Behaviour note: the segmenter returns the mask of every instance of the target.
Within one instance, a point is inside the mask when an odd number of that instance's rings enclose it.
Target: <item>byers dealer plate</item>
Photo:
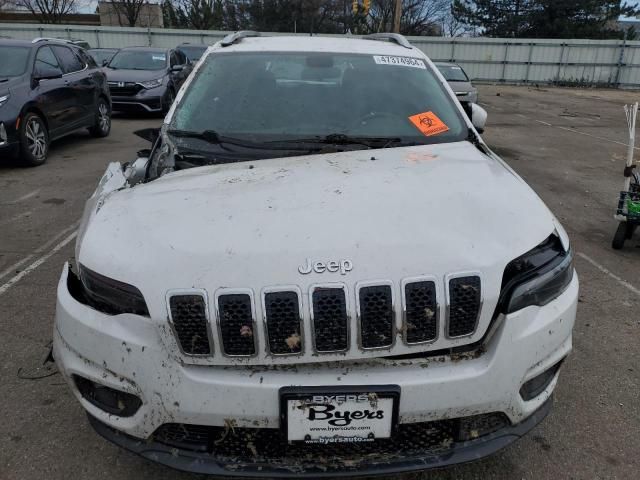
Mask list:
[[[284,387],[280,389],[281,415],[281,424],[287,435],[288,441],[314,444],[370,442],[380,439],[390,438],[396,427],[397,423],[400,388],[396,385],[377,386],[306,387]]]

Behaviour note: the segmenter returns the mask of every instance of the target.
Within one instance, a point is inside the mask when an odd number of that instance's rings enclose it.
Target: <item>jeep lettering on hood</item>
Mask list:
[[[307,258],[306,260],[306,264],[298,267],[298,272],[304,275],[311,273],[312,271],[316,273],[330,272],[331,273],[340,272],[341,275],[345,275],[353,269],[353,263],[349,260],[345,260],[322,262],[313,262]]]

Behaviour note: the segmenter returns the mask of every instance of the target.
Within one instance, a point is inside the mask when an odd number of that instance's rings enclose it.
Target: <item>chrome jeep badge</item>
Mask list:
[[[353,264],[351,260],[341,259],[338,261],[329,261],[325,263],[319,261],[313,262],[308,257],[305,264],[298,267],[299,273],[304,275],[309,274],[312,272],[318,273],[322,273],[326,271],[331,273],[340,272],[341,275],[345,275],[353,269]]]

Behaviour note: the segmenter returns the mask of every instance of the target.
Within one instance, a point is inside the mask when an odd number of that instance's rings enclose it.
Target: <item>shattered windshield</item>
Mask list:
[[[171,121],[170,128],[185,131],[215,130],[218,134],[260,141],[280,140],[339,134],[369,137],[391,136],[417,143],[440,143],[464,139],[468,130],[452,101],[422,59],[406,57],[383,57],[371,55],[320,53],[298,54],[278,53],[210,54],[187,90]]]
[[[393,147],[462,141],[468,137],[468,127],[455,105],[424,60],[420,58],[336,53],[314,53],[255,52],[214,54],[206,57],[165,128],[165,142],[175,149],[163,156],[161,162],[171,163],[170,157],[176,155],[183,161],[175,168],[187,168],[191,166],[336,151]]]

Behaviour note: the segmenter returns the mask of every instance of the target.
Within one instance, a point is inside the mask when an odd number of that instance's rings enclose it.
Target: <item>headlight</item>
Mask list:
[[[573,254],[571,250],[565,251],[559,237],[554,233],[542,243],[530,251],[510,262],[505,269],[499,303],[499,309],[505,314],[511,313],[529,306],[542,306],[547,304],[564,292],[572,280],[574,271],[573,262]]]
[[[7,94],[5,95],[0,96],[0,107],[1,107],[6,103],[7,103],[11,95]]]
[[[160,78],[156,79],[143,82],[137,82],[146,89],[157,88],[155,87],[161,86],[163,82],[163,78]]]
[[[84,288],[84,293],[88,302],[92,307],[101,312],[113,315],[125,313],[131,313],[140,315],[149,316],[148,308],[142,294],[136,287],[101,275],[79,264],[79,276]]]

